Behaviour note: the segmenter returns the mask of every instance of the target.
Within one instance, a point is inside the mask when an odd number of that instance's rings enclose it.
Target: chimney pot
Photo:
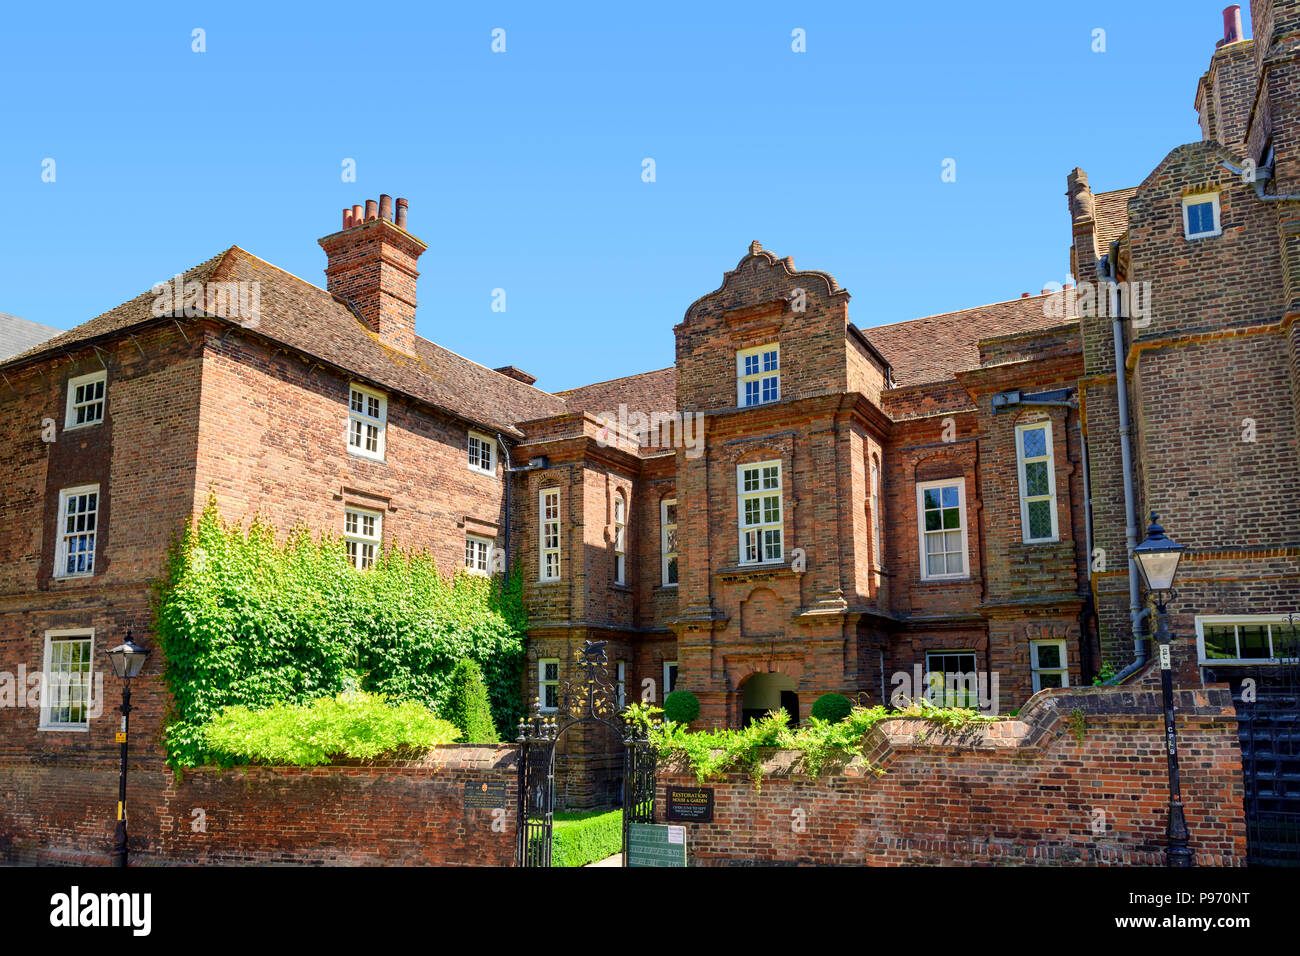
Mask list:
[[[1223,10],[1224,33],[1223,44],[1229,44],[1241,40],[1243,31],[1241,16],[1241,8],[1239,4],[1234,4],[1227,7]]]
[[[352,225],[353,212],[351,207],[345,207],[343,210],[342,225],[342,229],[349,229]]]
[[[1031,296],[1031,292],[1023,292],[1021,296],[1021,298],[1027,298]]]
[[[378,205],[377,201],[368,199],[365,204],[365,221],[369,222],[377,218],[378,214]]]
[[[379,218],[391,222],[393,218],[392,211],[392,197],[386,194],[381,194],[379,198]]]
[[[396,224],[400,229],[406,230],[409,203],[407,199],[399,197],[396,201]]]
[[[359,204],[355,204],[352,208],[352,226],[360,226],[364,220],[363,210],[363,206]]]

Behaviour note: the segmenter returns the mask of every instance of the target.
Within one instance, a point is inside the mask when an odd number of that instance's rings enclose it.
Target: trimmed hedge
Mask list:
[[[553,820],[552,857],[552,867],[578,867],[607,858],[620,852],[622,848],[622,810],[556,813]]]

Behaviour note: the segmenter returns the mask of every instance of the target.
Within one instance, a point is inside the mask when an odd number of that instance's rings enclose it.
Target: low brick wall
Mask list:
[[[689,865],[908,865],[1079,864],[1164,865],[1167,783],[1161,700],[1158,690],[1125,688],[1049,690],[1032,698],[1018,717],[950,734],[922,720],[890,720],[874,727],[865,747],[871,765],[886,772],[878,777],[858,759],[813,779],[792,770],[797,755],[779,750],[769,755],[759,791],[742,772],[704,783],[716,791],[713,823],[687,824]],[[1176,705],[1183,797],[1198,865],[1244,865],[1246,846],[1241,768],[1235,713],[1226,687],[1178,691]],[[660,767],[656,821],[665,823],[665,786],[700,786],[688,769]]]
[[[158,766],[132,766],[128,780],[129,825],[133,865],[200,864],[464,865],[513,866],[515,852],[517,751],[511,746],[437,747],[419,763],[390,761],[311,768],[257,767],[187,772],[181,780]],[[116,764],[60,761],[55,763],[9,756],[0,762],[0,859],[13,863],[107,864],[114,825],[118,775]],[[466,808],[464,795],[466,783],[505,782],[505,810]]]

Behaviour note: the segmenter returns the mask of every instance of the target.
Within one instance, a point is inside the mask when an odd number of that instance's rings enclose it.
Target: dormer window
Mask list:
[[[1212,237],[1220,235],[1222,231],[1221,226],[1219,197],[1217,193],[1208,193],[1188,196],[1183,198],[1183,213],[1185,236],[1188,240]]]
[[[780,377],[779,344],[774,343],[737,351],[738,407],[748,407],[780,400]]]

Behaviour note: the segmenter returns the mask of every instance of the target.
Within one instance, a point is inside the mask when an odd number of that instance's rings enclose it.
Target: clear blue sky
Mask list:
[[[272,3],[221,3],[201,12],[180,4],[9,5],[0,46],[0,81],[6,91],[0,138],[0,199],[10,224],[0,237],[0,311],[69,329],[234,243],[323,287],[324,256],[315,239],[340,228],[340,209],[384,192],[411,200],[409,230],[427,242],[419,288],[419,333],[485,365],[517,364],[554,390],[672,364],[675,325],[693,299],[714,289],[753,239],[802,268],[827,269],[852,293],[851,316],[864,327],[1011,298],[1066,277],[1069,228],[1064,190],[1070,168],[1084,167],[1096,192],[1137,184],[1173,146],[1200,139],[1192,99],[1221,31],[1222,0],[1100,0],[1086,5],[1050,2],[566,4],[313,3],[291,13]],[[506,53],[491,53],[491,30],[506,29]],[[507,312],[491,312],[492,289],[506,289]],[[193,28],[206,30],[206,53],[191,52]],[[807,53],[791,52],[793,29],[806,31]],[[940,181],[944,159],[956,159],[957,182]],[[356,159],[357,182],[341,181],[343,159]],[[656,160],[657,182],[641,181],[645,157]],[[56,182],[41,182],[46,157],[56,160]],[[1106,52],[1091,51],[1095,28],[1105,29]]]

